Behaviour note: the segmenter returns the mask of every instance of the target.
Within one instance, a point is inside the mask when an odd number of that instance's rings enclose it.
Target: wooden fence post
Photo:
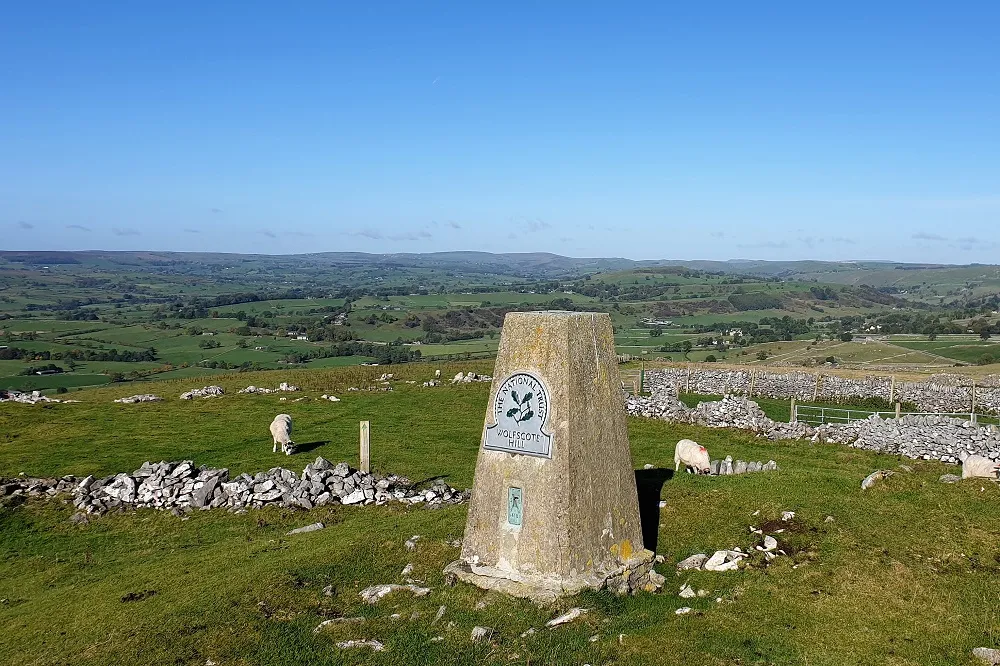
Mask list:
[[[891,378],[890,392],[889,401],[891,403],[895,402],[895,395],[896,379],[894,375]]]
[[[976,409],[976,383],[973,379],[971,390],[971,411],[970,420],[973,425],[977,424]]]
[[[790,404],[790,414],[789,423],[794,423],[797,421],[796,406],[796,398],[792,396]]]
[[[685,393],[690,394],[690,388],[691,368],[690,363],[687,368],[685,387]]]
[[[751,378],[749,390],[749,397],[752,398],[754,392],[756,377],[756,371],[755,369],[751,371]]]
[[[359,468],[362,473],[370,473],[370,421],[360,421],[360,463]]]
[[[897,420],[900,419],[901,413],[901,404],[898,402],[896,402],[895,407],[895,417]]]
[[[821,379],[822,377],[821,373],[816,373],[816,380],[814,390],[813,398],[813,402],[816,402],[818,397],[821,383]]]

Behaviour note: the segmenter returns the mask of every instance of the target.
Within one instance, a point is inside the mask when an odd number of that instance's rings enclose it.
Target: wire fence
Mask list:
[[[928,416],[952,418],[967,421],[974,425],[997,424],[998,420],[996,416],[966,412],[962,413],[924,412],[878,411],[874,410],[802,405],[794,405],[792,412],[792,421],[806,423],[812,425],[819,425],[829,423],[849,423],[867,419],[874,415],[882,419],[894,419],[906,416]]]

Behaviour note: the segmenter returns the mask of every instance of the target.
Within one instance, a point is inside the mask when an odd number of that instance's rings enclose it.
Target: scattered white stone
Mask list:
[[[686,558],[677,564],[677,570],[680,571],[700,569],[710,557],[703,553],[699,553]]]
[[[295,392],[300,390],[299,387],[283,382],[275,389],[271,389],[263,387],[258,387],[251,385],[237,392],[241,394],[270,394],[280,392]]]
[[[793,511],[783,511],[781,517],[782,521],[788,521],[795,517],[796,513]]]
[[[493,631],[491,627],[475,626],[472,630],[471,635],[471,641],[476,642],[489,638]]]
[[[882,479],[885,479],[894,474],[895,472],[891,470],[878,470],[865,477],[861,484],[861,489],[864,490],[868,489],[875,485],[876,482]]]
[[[414,566],[412,563],[408,563],[401,572],[401,576],[405,578],[411,574],[414,570]]]
[[[746,556],[736,548],[732,550],[720,550],[715,552],[704,564],[704,569],[708,571],[723,572],[737,570],[741,561]]]
[[[561,615],[546,623],[546,627],[551,628],[571,622],[587,612],[590,609],[578,608],[572,608],[572,609]]]
[[[409,551],[414,551],[416,548],[416,542],[421,538],[420,535],[414,535],[404,543],[405,548]]]
[[[681,587],[679,592],[679,596],[686,599],[690,598],[694,598],[698,595],[692,587],[688,583],[684,583]]]
[[[211,386],[207,386],[200,389],[193,389],[180,395],[181,399],[189,400],[195,398],[201,398],[218,397],[224,395],[224,390],[221,386],[213,385]]]
[[[769,552],[777,549],[778,543],[774,537],[770,536],[765,536],[763,541],[763,545],[762,550]]]
[[[678,615],[685,615],[691,612],[693,608],[687,607],[682,607],[675,610],[675,614]]]
[[[313,631],[313,633],[319,633],[324,628],[331,625],[340,624],[345,624],[364,623],[367,619],[363,617],[348,617],[346,618],[343,617],[339,618],[335,618],[326,620],[320,623]]]
[[[384,645],[380,642],[376,640],[350,640],[336,643],[337,647],[341,649],[346,649],[364,647],[370,648],[374,651],[379,652],[384,651]]]
[[[535,634],[536,630],[534,628],[530,628],[523,632],[520,636],[520,638],[525,638]]]
[[[360,595],[368,604],[373,604],[384,597],[398,591],[410,591],[414,596],[421,597],[428,595],[431,591],[430,588],[424,588],[411,584],[401,585],[395,584],[374,585],[361,591]]]
[[[321,522],[317,522],[309,525],[291,530],[286,533],[286,535],[290,535],[306,533],[321,530],[325,528],[325,524]]]
[[[446,611],[446,606],[443,605],[439,607],[434,619],[431,624],[433,626],[442,619]]]
[[[667,504],[667,502],[665,501],[660,501],[658,505],[660,509],[666,508]]]
[[[124,404],[134,404],[138,403],[162,401],[162,398],[156,395],[150,394],[138,394],[132,396],[116,399],[112,402]]]
[[[981,647],[977,647],[972,650],[973,656],[986,664],[993,666],[1000,665],[1000,649]]]

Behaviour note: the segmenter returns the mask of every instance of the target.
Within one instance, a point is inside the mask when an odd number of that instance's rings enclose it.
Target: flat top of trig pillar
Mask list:
[[[508,316],[524,317],[553,318],[590,317],[596,315],[608,315],[604,312],[588,312],[557,310],[550,310],[548,311],[510,312]]]

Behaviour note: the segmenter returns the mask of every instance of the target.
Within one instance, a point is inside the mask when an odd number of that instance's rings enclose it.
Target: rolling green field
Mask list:
[[[492,255],[481,253],[402,255],[317,254],[291,257],[143,252],[0,253],[0,387],[52,390],[125,381],[161,380],[219,370],[263,370],[299,366],[323,368],[372,362],[389,363],[488,357],[496,352],[503,319],[507,312],[537,309],[572,309],[605,312],[613,319],[617,352],[652,360],[816,367],[832,361],[844,367],[937,372],[957,364],[1000,364],[1000,345],[975,340],[983,328],[1000,335],[1000,268],[993,266],[923,266],[876,262],[634,262],[616,259],[584,260],[541,254]],[[863,345],[839,342],[842,333],[884,330],[908,335]],[[51,363],[66,371],[57,377],[23,376]],[[708,339],[689,351],[660,351],[662,347]],[[650,336],[652,322],[662,322],[662,335]],[[734,322],[744,334],[721,335]],[[970,330],[977,335],[951,338]],[[780,321],[803,323],[787,328]]]
[[[63,664],[337,664],[754,664],[838,666],[842,664],[969,665],[972,647],[1000,645],[1000,525],[995,512],[1000,486],[990,483],[939,484],[937,476],[957,469],[933,462],[905,461],[913,467],[862,493],[859,481],[873,469],[897,467],[901,460],[841,446],[759,440],[744,433],[630,418],[629,430],[650,547],[666,559],[658,568],[668,579],[663,593],[620,598],[592,591],[545,608],[464,585],[445,587],[440,570],[459,553],[447,543],[463,535],[466,506],[431,511],[398,506],[249,511],[245,516],[218,511],[196,512],[184,519],[148,510],[102,517],[80,527],[69,524],[71,505],[37,500],[0,513],[0,663]],[[0,405],[0,474],[111,474],[137,468],[143,461],[194,459],[196,463],[252,472],[279,465],[298,470],[317,456],[357,463],[357,421],[371,419],[373,466],[418,480],[440,477],[460,489],[471,484],[489,386],[485,384],[425,389],[404,382],[462,370],[491,371],[486,363],[230,374],[197,380],[225,385],[228,395],[211,400],[179,401],[190,379],[157,383],[166,402],[120,406],[110,401],[133,388],[118,385],[75,393],[81,404]],[[734,572],[674,574],[674,563],[693,553],[758,543],[748,528],[768,524],[790,555]],[[673,444],[684,436],[706,444],[713,456],[778,461],[781,472],[734,477],[673,476]],[[357,595],[368,585],[402,581],[400,572],[408,563],[432,591],[427,598],[393,595],[371,606]],[[267,424],[278,410],[294,415],[297,440],[310,450],[290,456],[272,455]],[[281,403],[276,396],[235,395],[248,383],[270,386],[282,381],[302,384],[306,401]],[[347,387],[371,383],[386,369],[400,377],[393,392],[348,392]],[[590,609],[580,621],[552,630],[544,622],[574,605]],[[386,644],[386,651],[339,650],[336,641],[374,638]],[[704,598],[681,600],[676,592],[684,582],[710,593]],[[313,631],[323,619],[359,616],[367,620]],[[469,634],[477,624],[495,629],[489,642],[472,643]],[[288,537],[287,530],[320,520],[327,529]],[[320,391],[341,395],[340,404],[314,400]],[[422,535],[412,553],[402,544],[413,535]],[[780,513],[795,510],[794,520],[783,524]],[[688,616],[674,614],[682,605],[694,609]]]
[[[957,339],[959,340],[939,338],[934,341],[906,340],[894,340],[893,344],[898,346],[916,350],[929,352],[936,355],[968,363],[975,363],[984,355],[988,355],[995,359],[1000,360],[1000,343],[968,338]]]

